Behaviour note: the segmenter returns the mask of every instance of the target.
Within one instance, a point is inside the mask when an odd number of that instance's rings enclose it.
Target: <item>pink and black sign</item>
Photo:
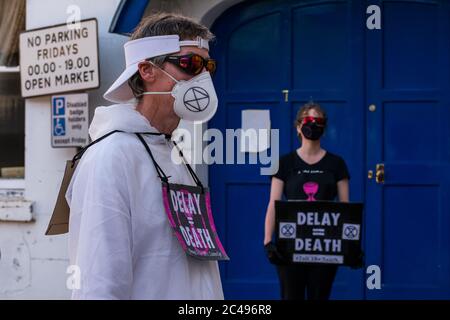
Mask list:
[[[300,200],[284,201],[275,201],[276,239],[276,244],[279,251],[285,259],[291,263],[314,264],[325,264],[346,265],[354,267],[359,267],[361,263],[361,257],[362,223],[363,203],[347,203],[328,201],[316,201],[314,197],[318,189],[318,184],[313,182],[306,182],[303,187],[309,198],[305,201]]]
[[[176,184],[171,184],[163,183],[162,191],[164,204],[166,213],[177,238],[186,253],[189,255],[202,260],[229,260],[227,255],[218,236],[211,211],[210,196],[208,189],[204,187],[204,193],[201,187]]]

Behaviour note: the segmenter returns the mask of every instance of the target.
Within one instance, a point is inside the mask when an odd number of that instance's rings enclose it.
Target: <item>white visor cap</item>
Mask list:
[[[128,84],[128,80],[138,71],[138,64],[146,59],[168,54],[179,52],[181,46],[195,46],[199,48],[209,49],[208,41],[201,38],[194,40],[179,41],[179,35],[167,35],[163,36],[159,36],[147,37],[129,41],[124,44],[125,59],[126,63],[126,68],[122,73],[110,87],[103,96],[106,100],[117,103],[126,103],[135,98],[132,91]]]

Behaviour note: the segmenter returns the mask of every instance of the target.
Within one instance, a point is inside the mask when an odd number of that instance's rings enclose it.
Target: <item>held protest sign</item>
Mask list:
[[[278,250],[293,263],[312,263],[346,265],[354,265],[361,252],[362,214],[363,203],[348,203],[321,201],[275,201],[276,219],[276,234]]]
[[[97,19],[80,21],[79,27],[65,24],[22,32],[20,36],[20,65],[22,97],[26,98],[51,94],[97,88],[100,84],[99,77],[98,40]]]
[[[217,234],[212,214],[210,202],[210,195],[208,189],[204,188],[203,194],[200,187],[175,184],[171,184],[163,183],[162,191],[165,210],[176,236],[184,251],[189,255],[202,260],[229,260]]]

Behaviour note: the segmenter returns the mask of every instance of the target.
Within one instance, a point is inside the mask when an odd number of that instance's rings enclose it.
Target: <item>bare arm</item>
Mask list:
[[[337,182],[338,196],[340,202],[349,202],[349,180],[347,179],[343,179]]]
[[[271,185],[270,198],[269,203],[267,209],[265,221],[265,225],[264,246],[271,241],[275,226],[275,200],[281,200],[284,185],[283,181],[275,177],[273,177],[271,181]]]

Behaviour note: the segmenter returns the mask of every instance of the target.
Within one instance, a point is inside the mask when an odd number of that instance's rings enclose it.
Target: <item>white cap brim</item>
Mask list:
[[[135,98],[132,91],[128,84],[128,80],[138,71],[138,62],[126,68],[122,73],[105,93],[103,96],[106,100],[117,103],[125,103]]]
[[[185,41],[179,41],[179,35],[168,35],[166,36],[159,36],[142,38],[126,42],[124,45],[126,65],[126,69],[122,73],[104,94],[104,98],[112,102],[119,103],[126,103],[135,98],[131,89],[128,84],[128,80],[137,72],[139,63],[147,59],[163,55],[175,53],[180,51],[180,46],[197,46],[201,48],[209,49],[207,40],[201,39]]]

